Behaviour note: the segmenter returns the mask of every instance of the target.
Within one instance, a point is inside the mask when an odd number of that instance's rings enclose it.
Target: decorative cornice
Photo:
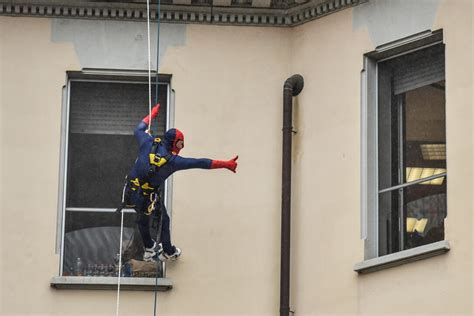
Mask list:
[[[255,0],[251,1],[233,0],[208,0],[212,2],[189,0],[166,0],[161,3],[160,21],[164,23],[184,23],[230,25],[263,26],[292,27],[362,3],[368,0],[295,0]],[[122,2],[124,1],[109,2],[77,0],[70,1],[46,0],[24,0],[8,1],[0,0],[0,15],[10,16],[90,19],[140,21],[146,21],[146,1]],[[151,21],[156,21],[158,14],[155,3],[150,10]]]

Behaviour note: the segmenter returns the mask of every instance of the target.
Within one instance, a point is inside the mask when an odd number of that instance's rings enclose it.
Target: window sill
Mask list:
[[[442,241],[406,250],[372,259],[367,260],[357,263],[354,267],[354,271],[355,271],[361,274],[373,272],[393,267],[412,262],[443,254],[450,250],[450,246],[448,240]]]
[[[89,277],[67,276],[61,277],[53,277],[51,281],[51,287],[58,289],[70,289],[93,290],[117,290],[117,277]],[[155,290],[156,282],[156,278],[145,278],[123,277],[120,282],[120,288],[124,290],[149,291]],[[158,278],[158,291],[166,291],[172,289],[172,283],[170,279],[164,278]]]

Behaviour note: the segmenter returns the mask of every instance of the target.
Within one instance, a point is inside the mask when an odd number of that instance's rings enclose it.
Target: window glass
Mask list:
[[[418,184],[406,187],[404,190],[395,190],[382,193],[379,196],[379,255],[384,255],[397,252],[403,249],[408,249],[439,241],[444,240],[444,220],[447,214],[446,199],[446,178],[442,177],[437,181],[443,184],[433,184],[434,179],[428,183]],[[404,227],[403,231],[399,231],[399,227]]]
[[[71,80],[70,84],[69,119],[66,177],[66,204],[64,225],[62,263],[63,275],[112,277],[118,274],[118,257],[120,242],[120,214],[113,212],[121,203],[121,198],[125,177],[132,166],[136,157],[138,149],[133,133],[134,128],[148,112],[148,85],[146,81],[142,83],[75,81]],[[130,259],[142,260],[143,246],[135,223],[136,215],[132,209],[124,213],[123,250],[123,276],[154,277],[157,272],[161,275],[161,268],[150,270],[142,268],[135,271]],[[160,136],[164,134],[166,126],[168,85],[160,84],[158,93],[161,106],[159,116],[151,123],[154,134]],[[151,221],[152,229],[151,233],[156,235],[158,219]],[[155,99],[155,87],[151,98]]]
[[[446,172],[445,97],[444,64],[444,46],[440,44],[378,63],[378,186],[379,190],[378,203],[378,255],[384,255],[444,239],[444,220],[446,216]],[[412,228],[424,226],[423,232]]]

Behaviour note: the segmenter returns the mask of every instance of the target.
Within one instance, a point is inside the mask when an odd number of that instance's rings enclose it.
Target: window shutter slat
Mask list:
[[[429,49],[412,53],[402,63],[394,62],[393,69],[393,87],[395,95],[399,94],[424,86],[441,81],[445,79],[444,53],[444,49],[443,45],[437,45]]]
[[[74,88],[71,92],[70,125],[70,131],[73,133],[90,134],[121,135],[132,135],[136,126],[149,111],[148,102],[148,84],[111,83],[97,82],[73,82]],[[162,110],[158,118],[152,122],[152,130],[161,132],[165,130],[166,118],[166,110]],[[166,97],[161,94],[160,99]]]

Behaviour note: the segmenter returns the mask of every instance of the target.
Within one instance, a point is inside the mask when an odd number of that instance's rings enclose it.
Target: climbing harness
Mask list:
[[[161,143],[161,139],[159,138],[155,138],[149,156],[149,162],[150,164],[155,170],[150,170],[150,172],[152,172],[156,170],[156,167],[160,167],[166,163],[172,156],[173,155],[169,154],[164,157],[163,157],[156,152],[157,148]]]
[[[137,178],[135,178],[129,181],[131,191],[137,191],[143,196],[147,196],[151,194],[154,190],[156,188],[149,186],[151,185],[147,182],[142,182]]]
[[[130,191],[135,192],[142,197],[149,197],[157,188],[151,186],[149,182],[149,178],[158,171],[159,168],[163,166],[172,159],[173,155],[169,153],[162,157],[157,151],[158,146],[162,145],[160,138],[155,138],[151,149],[149,155],[149,169],[146,176],[141,179],[138,178],[128,179],[128,175],[125,179],[122,195],[122,201],[121,205],[117,208],[116,212],[119,212],[123,209],[127,207],[135,207],[136,205],[130,203]],[[146,215],[151,215],[150,208],[149,206],[148,209],[149,213],[146,213]],[[153,202],[151,197],[150,199],[150,203]]]
[[[155,209],[156,208],[157,196],[159,196],[155,193],[151,193],[150,198],[150,203],[145,214],[147,215],[151,215]]]
[[[161,156],[157,151],[158,146],[163,146],[160,138],[155,138],[149,156],[149,161],[150,167],[148,172],[148,176],[150,176],[156,172],[158,168],[162,167],[165,164],[169,161],[170,161],[173,156],[172,154],[168,153],[164,156]]]

